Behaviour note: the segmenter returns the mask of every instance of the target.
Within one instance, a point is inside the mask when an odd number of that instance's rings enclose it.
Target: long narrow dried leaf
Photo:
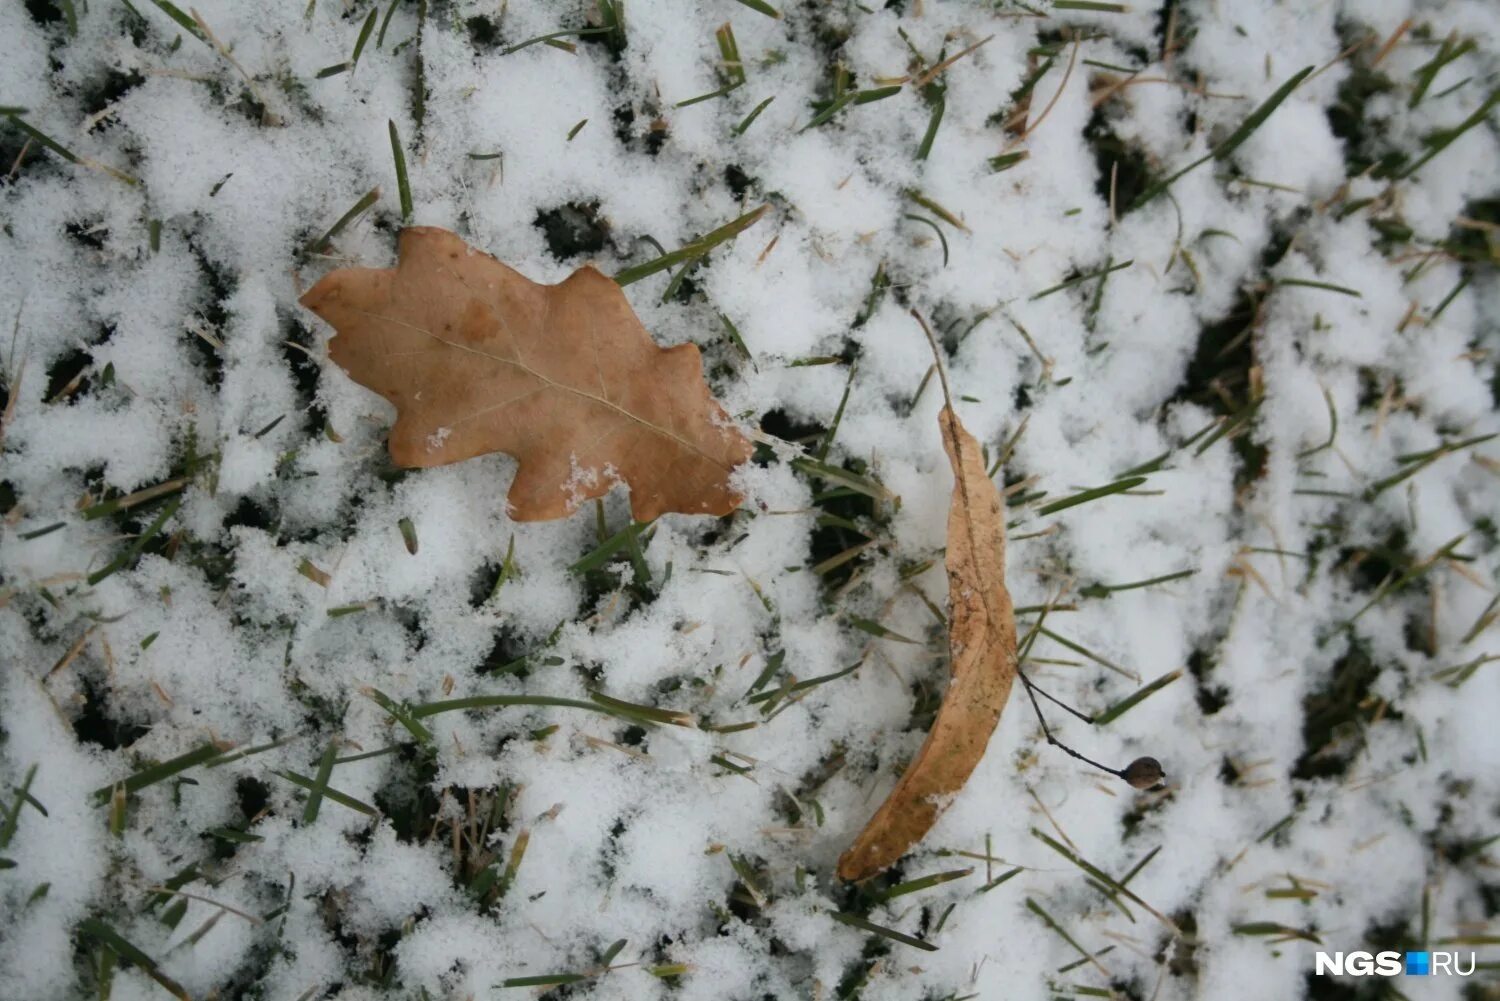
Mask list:
[[[565,517],[581,502],[606,495],[617,481],[629,484],[634,520],[647,523],[665,512],[723,515],[740,502],[728,479],[752,448],[708,392],[697,346],[688,343],[665,349],[655,344],[615,282],[586,265],[557,286],[537,284],[444,229],[417,226],[401,232],[398,265],[391,269],[344,268],[328,274],[300,300],[337,329],[329,354],[351,377],[395,403],[400,413],[388,439],[391,456],[400,466],[430,467],[502,450],[521,463],[507,498],[517,521]]]
[[[988,475],[979,442],[965,429],[949,404],[939,415],[942,438],[955,475],[947,532],[946,564],[949,581],[949,640],[952,678],[930,733],[905,774],[838,863],[838,875],[845,880],[861,880],[891,866],[928,832],[948,800],[962,788],[984,753],[1007,700],[1016,674],[1016,630],[1012,604],[1004,579],[1004,516],[998,491]]]

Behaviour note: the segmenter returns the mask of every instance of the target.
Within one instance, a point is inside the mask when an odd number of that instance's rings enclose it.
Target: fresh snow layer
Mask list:
[[[0,5],[0,103],[72,153],[76,164],[0,125],[0,323],[8,328],[0,498],[0,999],[166,997],[138,964],[101,983],[98,921],[129,941],[192,997],[489,999],[507,979],[586,972],[568,994],[594,998],[1047,998],[1087,990],[1138,999],[1343,997],[1312,972],[1315,949],[1405,948],[1497,933],[1492,841],[1500,822],[1500,640],[1495,621],[1500,442],[1470,444],[1377,491],[1418,453],[1496,433],[1497,272],[1427,249],[1456,236],[1496,253],[1494,222],[1454,223],[1500,196],[1494,114],[1404,180],[1354,171],[1355,157],[1406,151],[1484,111],[1500,77],[1500,8],[1487,0],[1133,0],[1126,12],[1001,3],[785,4],[781,20],[728,0],[627,0],[624,34],[507,49],[531,37],[599,24],[594,4],[196,2],[211,39],[188,32],[161,2]],[[448,227],[537,281],[558,281],[586,261],[614,274],[769,203],[764,219],[711,254],[674,298],[663,272],[625,290],[659,343],[698,342],[713,389],[739,421],[792,437],[838,424],[825,460],[885,485],[860,526],[875,542],[825,579],[811,567],[865,537],[818,524],[824,490],[779,443],[738,475],[746,502],[728,521],[666,516],[641,550],[646,586],[622,550],[604,578],[568,569],[600,543],[594,505],[554,524],[513,523],[503,500],[516,466],[501,454],[394,476],[383,448],[393,411],[325,359],[328,331],[296,298],[333,265],[388,266],[400,217],[390,124],[404,145],[415,224]],[[899,877],[973,868],[969,876],[882,902],[838,884],[832,867],[920,745],[945,676],[942,552],[951,479],[938,434],[940,395],[914,309],[939,329],[959,416],[1005,469],[1014,505],[1008,579],[1017,607],[1058,603],[1030,655],[1033,680],[1086,712],[1100,712],[1158,677],[1178,676],[1114,722],[1092,729],[1052,709],[1053,732],[1103,763],[1155,755],[1171,786],[1142,794],[1049,746],[1019,689],[977,770]],[[430,752],[376,704],[499,694],[587,699],[591,691],[751,729],[648,728],[573,708],[519,707],[429,716]],[[1203,157],[1302,67],[1319,67],[1231,156],[1203,164],[1137,212],[1110,198],[1113,147],[1158,178]],[[983,42],[942,72],[943,115],[927,159],[916,158],[934,109],[913,86],[805,129],[838,73],[870,90]],[[132,792],[121,815],[93,792],[211,741],[257,752]],[[312,824],[291,773],[397,744],[398,752],[337,764],[330,784],[379,817],[326,798]],[[777,656],[774,687],[859,667],[763,714],[745,693]],[[542,217],[568,206],[601,242],[560,260]],[[86,518],[88,505],[178,479],[191,481],[138,513]],[[747,82],[721,98],[677,106],[728,81],[713,33],[732,24]],[[1040,507],[1149,464],[1141,487],[1046,515]],[[1214,385],[1216,329],[1246,330],[1238,379]],[[1114,901],[1040,834],[1118,879],[1152,856]],[[938,947],[922,953],[831,919],[838,909]],[[520,861],[491,907],[468,888],[478,870]],[[1470,41],[1412,104],[1413,84],[1449,37]],[[316,254],[303,250],[375,187],[380,200]],[[181,503],[139,557],[91,582],[174,503]],[[1187,571],[1194,575],[1098,598],[1079,591]],[[1458,998],[1465,981],[1434,976],[1410,996]],[[629,525],[619,490],[601,508],[606,532]],[[1338,135],[1333,124],[1356,97],[1363,136]],[[1252,389],[1262,399],[1252,419],[1224,431]],[[1442,669],[1477,664],[1460,687]],[[1020,119],[1012,94],[1035,81]],[[495,669],[531,651],[525,672]]]

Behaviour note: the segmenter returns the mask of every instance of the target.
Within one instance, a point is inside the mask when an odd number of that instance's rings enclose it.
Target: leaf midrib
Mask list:
[[[357,307],[349,307],[356,313],[375,320],[396,324],[425,335],[446,346],[514,367],[544,384],[547,388],[561,391],[596,404],[622,417],[675,442],[682,448],[727,471],[734,468],[706,452],[693,442],[630,411],[608,400],[573,386],[551,379],[519,360],[507,358],[466,344],[446,339],[434,331],[418,324]],[[478,300],[486,309],[490,309],[488,304]]]

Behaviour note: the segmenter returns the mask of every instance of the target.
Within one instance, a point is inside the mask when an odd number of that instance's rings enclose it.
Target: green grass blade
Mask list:
[[[662,255],[651,261],[625,269],[615,275],[615,282],[623,287],[647,277],[705,255],[715,247],[736,237],[760,219],[771,208],[768,203],[750,212],[673,251]]]
[[[1179,669],[1167,673],[1149,683],[1134,693],[1113,705],[1094,718],[1094,724],[1102,726],[1111,722],[1153,694],[1181,677],[1183,671]]]
[[[374,807],[336,789],[324,785],[318,795],[323,798],[370,817],[379,817],[379,811]],[[295,772],[287,771],[276,771],[274,774],[313,793],[318,788],[315,780]]]
[[[1241,124],[1230,136],[1211,150],[1209,154],[1197,160],[1163,180],[1149,186],[1130,204],[1128,211],[1139,209],[1166,191],[1173,182],[1209,159],[1224,160],[1253,134],[1316,67],[1307,66],[1286,81],[1252,113]]]
[[[328,787],[335,764],[337,745],[335,741],[330,741],[323,752],[313,784],[309,787],[309,794],[304,808],[303,823],[307,825],[314,823],[318,816],[323,796]]]
[[[205,43],[209,44],[195,20],[168,0],[150,0],[155,6],[192,35]]]
[[[743,6],[772,18],[779,19],[782,17],[781,12],[763,0],[738,0]]]
[[[357,39],[350,62],[351,72],[356,68],[362,52],[376,26],[378,12],[378,8],[372,8],[365,20]]]
[[[381,190],[377,187],[372,189],[363,196],[320,237],[308,243],[304,249],[305,254],[316,254],[326,249],[334,238],[379,200]]]
[[[736,135],[743,135],[760,115],[775,99],[774,95],[759,102],[733,130]]]
[[[900,944],[926,951],[938,951],[938,947],[931,943],[874,923],[861,916],[837,911],[829,911],[830,916],[841,923]]]
[[[76,927],[80,935],[92,939],[111,950],[114,954],[138,967],[170,994],[182,1001],[190,1001],[187,990],[160,970],[155,960],[134,945],[109,926],[96,918],[87,918]]]
[[[413,706],[409,711],[414,719],[421,719],[447,712],[475,709],[500,708],[518,706],[558,707],[577,708],[613,716],[618,715],[613,711],[596,703],[560,697],[528,695],[489,695],[447,700]]]
[[[401,212],[401,220],[403,224],[409,223],[413,215],[413,208],[406,163],[397,128],[393,120],[388,120],[389,134],[393,155]]]
[[[123,786],[125,794],[131,794],[172,777],[188,769],[212,760],[224,753],[219,747],[211,743],[207,743],[182,755],[152,765],[140,770],[118,783],[113,783],[94,791],[93,795],[97,806],[107,802],[117,786]]]
[[[1119,480],[1096,488],[1092,488],[1048,504],[1039,509],[1038,514],[1043,516],[1053,514],[1090,501],[1129,490],[1146,482],[1146,476],[1135,476]]]

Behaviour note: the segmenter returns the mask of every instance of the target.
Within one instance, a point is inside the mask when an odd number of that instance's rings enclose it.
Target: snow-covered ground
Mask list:
[[[0,357],[6,389],[0,498],[0,998],[454,999],[529,996],[572,976],[554,995],[599,998],[1345,998],[1377,981],[1312,975],[1314,950],[1449,949],[1500,960],[1495,838],[1500,832],[1499,440],[1500,10],[1491,0],[1264,0],[786,3],[778,20],[747,1],[291,3],[29,0],[0,7]],[[587,261],[614,275],[767,204],[766,214],[677,282],[664,271],[625,288],[660,343],[699,343],[713,390],[743,425],[802,447],[765,447],[741,476],[746,505],[722,521],[672,515],[633,533],[622,493],[558,523],[512,523],[503,502],[515,465],[502,455],[405,473],[384,452],[392,410],[325,359],[328,330],[296,298],[331,266],[390,264],[403,213],[391,129],[405,154],[413,222],[450,228],[537,281],[556,282]],[[901,868],[861,888],[838,883],[833,863],[893,784],[929,727],[945,678],[943,538],[951,479],[939,440],[930,352],[912,309],[940,331],[962,420],[999,460],[1011,504],[1010,582],[1024,636],[1050,604],[1026,666],[1041,687],[1095,715],[1164,678],[1126,711],[1093,728],[1053,708],[1053,732],[1105,764],[1158,756],[1171,785],[1142,793],[1050,747],[1019,690],[971,781]],[[691,728],[546,705],[425,713],[432,702],[493,694],[588,700],[592,692],[692,716]],[[1481,973],[1387,983],[1413,998],[1481,997]],[[1261,121],[1252,114],[1306,67],[1314,69]],[[334,225],[375,188],[373,207]]]

